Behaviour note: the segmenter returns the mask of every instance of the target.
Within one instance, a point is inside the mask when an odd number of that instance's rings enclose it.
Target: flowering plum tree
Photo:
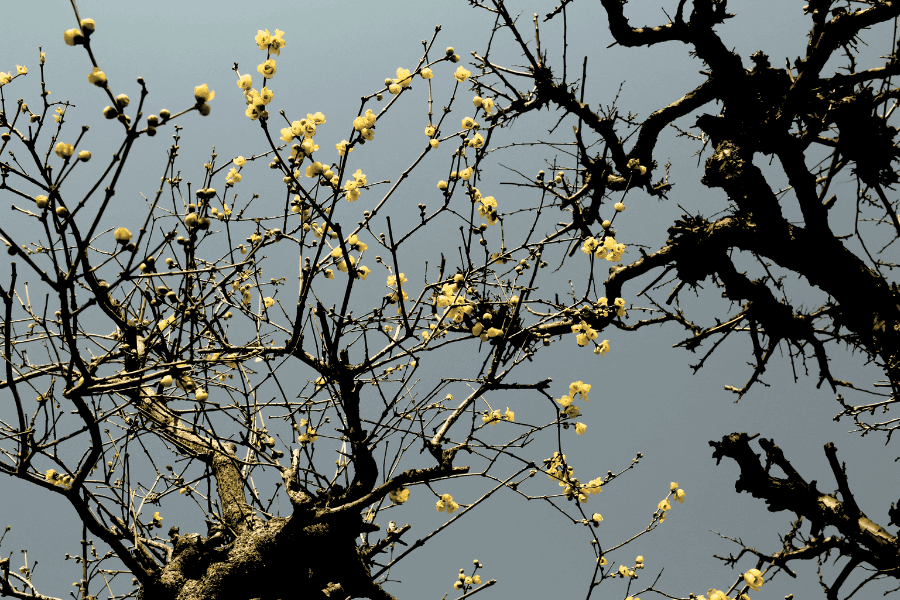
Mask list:
[[[603,517],[587,507],[592,497],[638,463],[640,454],[618,471],[576,477],[562,434],[585,435],[590,381],[561,386],[520,367],[561,342],[602,357],[613,351],[604,330],[632,331],[671,322],[690,332],[680,345],[692,351],[715,338],[699,369],[727,334],[746,331],[755,363],[746,386],[729,389],[740,398],[757,382],[783,341],[792,359],[814,357],[820,384],[857,389],[829,369],[828,346],[840,341],[862,351],[885,371],[890,394],[877,403],[854,406],[837,395],[843,411],[865,431],[895,431],[895,422],[866,424],[861,415],[896,403],[900,389],[900,289],[883,273],[896,265],[871,256],[866,242],[892,246],[900,232],[891,186],[897,183],[895,129],[888,124],[900,93],[889,81],[900,69],[896,51],[881,65],[858,71],[853,50],[865,28],[899,17],[899,3],[874,0],[845,8],[830,0],[812,0],[805,9],[811,24],[806,56],[778,69],[759,51],[748,68],[713,29],[730,17],[725,0],[679,1],[673,18],[655,27],[635,27],[620,0],[600,1],[616,44],[631,47],[680,42],[705,63],[707,80],[680,98],[660,96],[659,108],[642,121],[584,101],[585,76],[573,80],[567,55],[551,60],[541,42],[538,15],[527,31],[500,0],[471,3],[496,22],[490,43],[465,67],[456,51],[428,40],[414,69],[402,68],[365,96],[343,135],[331,134],[338,119],[324,111],[298,114],[278,97],[278,59],[291,49],[291,32],[260,30],[254,41],[265,58],[249,73],[233,65],[248,119],[259,126],[261,151],[223,162],[214,152],[193,183],[183,181],[178,163],[181,122],[211,113],[217,93],[202,83],[184,108],[147,115],[148,88],[133,102],[105,72],[101,58],[103,24],[77,14],[64,40],[88,54],[89,79],[109,100],[102,112],[122,138],[101,177],[81,194],[72,174],[91,158],[91,132],[68,125],[76,111],[42,93],[37,103],[10,99],[28,68],[0,74],[0,189],[16,211],[0,227],[11,261],[3,287],[2,470],[69,501],[84,525],[80,596],[153,599],[393,597],[382,584],[391,567],[498,491],[546,500],[592,534],[596,566],[586,593],[614,577],[628,580],[626,596],[658,590],[635,583],[644,557],[618,565],[595,532]],[[841,501],[806,482],[771,440],[759,441],[768,458],[761,466],[744,432],[713,441],[715,459],[733,458],[742,470],[736,488],[814,522],[810,539],[798,538],[799,521],[776,553],[741,548],[754,559],[728,587],[708,590],[708,600],[743,596],[796,561],[834,553],[851,558],[843,574],[825,588],[831,598],[854,569],[867,565],[890,577],[900,577],[897,538],[867,518],[855,503],[832,443],[824,449],[840,489]],[[685,215],[635,253],[636,227],[623,222],[627,196],[666,199],[675,184],[653,157],[661,131],[694,113],[697,132],[678,130],[688,143],[709,151],[702,182],[727,200],[722,216]],[[532,204],[512,203],[483,184],[488,154],[526,130],[519,125],[543,107],[558,109],[574,126],[571,139],[541,143],[566,158],[516,182]],[[139,211],[139,227],[113,222],[109,206],[135,144],[164,131],[173,136],[159,187]],[[371,150],[386,115],[418,100],[429,106],[419,157],[386,179],[356,166],[353,159]],[[709,325],[697,324],[680,308],[679,293],[708,279],[740,309]],[[397,510],[415,494],[431,495],[448,522],[412,541],[409,524],[378,525],[378,513]],[[421,205],[412,219],[398,202],[412,173],[437,154],[445,171],[430,184],[438,206]],[[856,178],[857,223],[873,224],[838,237],[828,222],[838,176]],[[0,595],[49,599],[29,571],[0,558]],[[543,425],[517,423],[514,405],[503,410],[494,396],[510,389],[543,402],[549,418]],[[266,208],[240,194],[249,167],[262,160],[277,174]],[[829,297],[813,311],[791,304],[773,263]],[[469,505],[454,500],[448,480],[480,476],[494,486]],[[557,450],[543,461],[526,455],[523,446],[547,428],[557,433]],[[454,587],[467,596],[491,586],[476,559],[472,574],[461,571]],[[673,482],[643,534],[651,532],[687,494]],[[776,158],[792,194],[773,189],[754,157]],[[177,505],[205,531],[164,528],[165,506]],[[497,64],[490,45],[502,42],[522,50],[525,68]],[[433,78],[454,84],[443,111],[434,111]],[[767,275],[754,280],[738,267],[739,254],[764,263]],[[846,53],[849,73],[826,77],[822,70],[840,49]],[[558,272],[574,281],[566,298],[549,290]],[[540,472],[561,488],[555,495],[526,480]],[[296,261],[296,284],[272,264],[272,260]],[[571,0],[562,0],[542,20],[564,19]],[[650,297],[665,276],[672,289],[661,304]],[[784,216],[787,197],[799,204],[801,224]],[[498,458],[515,460],[519,467],[495,476]],[[38,279],[39,294],[22,281],[22,268]],[[460,234],[425,244],[438,228]],[[841,538],[822,536],[826,526],[838,528]],[[769,474],[773,464],[788,474],[785,480]],[[441,378],[421,385],[430,370]]]

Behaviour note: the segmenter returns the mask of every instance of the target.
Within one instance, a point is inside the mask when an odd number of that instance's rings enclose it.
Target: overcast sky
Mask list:
[[[743,386],[752,373],[750,340],[732,335],[694,376],[691,369],[709,348],[708,343],[695,354],[671,346],[688,335],[672,324],[635,333],[607,329],[611,352],[601,359],[567,337],[542,353],[517,376],[518,382],[552,378],[551,394],[558,399],[576,379],[593,385],[590,403],[581,405],[586,435],[563,431],[566,454],[582,482],[626,468],[637,453],[644,453],[639,465],[587,502],[585,512],[603,514],[599,535],[603,548],[619,545],[643,529],[673,480],[686,492],[687,502],[674,505],[665,523],[612,554],[610,560],[630,566],[639,554],[647,564],[631,593],[655,582],[657,588],[677,598],[728,587],[746,570],[756,566],[746,555],[733,570],[712,556],[737,554],[741,547],[711,531],[736,538],[764,553],[779,551],[778,534],[788,532],[793,513],[768,513],[763,502],[733,491],[738,468],[731,460],[716,466],[708,442],[739,430],[773,439],[807,482],[816,479],[822,492],[836,489],[822,446],[834,441],[860,507],[874,521],[886,527],[890,502],[898,500],[896,451],[880,433],[861,439],[848,421],[833,422],[840,408],[827,384],[816,390],[816,363],[796,364],[797,384],[786,351],[773,359],[760,384],[738,403],[724,385]],[[461,0],[305,3],[209,1],[136,3],[81,0],[78,10],[98,23],[91,45],[115,92],[140,97],[136,77],[143,76],[149,92],[145,113],[189,107],[195,86],[206,82],[216,93],[209,118],[192,113],[182,120],[179,166],[185,179],[199,181],[213,144],[221,162],[264,151],[268,147],[257,123],[247,120],[232,64],[257,78],[256,67],[265,57],[253,42],[258,29],[284,29],[286,42],[272,83],[276,106],[293,119],[321,110],[328,119],[315,140],[325,149],[344,138],[363,96],[378,89],[400,67],[413,68],[439,25],[435,57],[452,45],[471,69],[471,51],[483,53],[493,22],[492,15]],[[452,584],[461,567],[470,572],[473,558],[483,562],[482,579],[498,582],[482,598],[582,597],[595,567],[590,537],[546,502],[501,490],[396,566],[385,588],[400,599],[456,597]],[[67,1],[3,2],[4,35],[0,39],[0,71],[26,64],[30,74],[5,89],[7,108],[19,97],[39,106],[38,44],[46,51],[45,78],[51,101],[71,100],[70,124],[59,139],[72,142],[82,122],[92,126],[82,145],[104,159],[116,149],[122,130],[100,116],[106,95],[85,81],[91,67],[84,50],[65,46],[62,32],[76,24]],[[636,113],[638,120],[681,97],[703,81],[702,64],[679,42],[646,49],[614,48],[600,3],[576,0],[568,8],[568,70],[570,82],[588,56],[586,101],[593,107],[610,105],[616,96],[620,114]],[[42,593],[59,597],[68,594],[82,570],[62,555],[80,553],[81,527],[73,509],[51,493],[7,478],[0,485],[0,524],[13,526],[0,547],[16,568],[24,547]],[[666,202],[633,192],[617,221],[619,241],[654,250],[665,244],[667,227],[685,210],[711,217],[728,207],[724,193],[701,186],[696,144],[668,130],[654,154],[660,166],[671,160],[673,189]],[[808,22],[798,3],[761,0],[729,2],[736,17],[716,30],[750,67],[749,54],[763,49],[777,68],[804,52]],[[396,179],[420,152],[427,118],[427,89],[417,81],[404,108],[388,113],[372,146],[356,149],[353,158],[370,179]],[[140,139],[108,216],[108,224],[139,229],[145,197],[155,193],[171,139],[171,126],[152,139]],[[501,212],[536,204],[537,195],[501,183],[518,180],[508,166],[532,176],[559,152],[533,148],[523,152],[495,153],[486,162],[483,190],[497,198]],[[449,517],[435,511],[432,493],[414,486],[409,503],[376,518],[383,530],[388,520],[412,524],[407,542],[424,537]],[[446,162],[424,162],[416,171],[421,187],[407,186],[387,212],[400,223],[412,222],[419,201],[437,206],[441,199],[433,183],[443,177]],[[813,563],[792,563],[798,578],[780,574],[751,598],[814,597],[822,594]],[[861,357],[830,345],[833,375],[868,389],[884,375]],[[681,293],[687,316],[706,326],[729,313],[709,280],[699,294]],[[543,139],[559,114],[542,111],[495,135],[494,144]],[[498,408],[512,407],[522,424],[546,424],[547,408],[529,394],[497,395]],[[628,3],[625,11],[637,25],[661,25],[676,10],[677,0]],[[462,374],[478,362],[457,350],[436,362],[423,361],[423,379]],[[241,194],[275,192],[280,182],[262,161],[245,168]],[[433,485],[463,505],[476,501],[492,483],[472,478]],[[541,27],[541,39],[555,74],[561,74],[562,18]],[[162,507],[166,525],[206,533],[201,519],[174,501]],[[493,43],[494,60],[509,67],[525,63],[508,30],[498,32]],[[830,214],[836,234],[852,233],[852,183],[844,179],[846,199]],[[533,35],[532,13],[549,13],[554,3],[510,1],[524,34]],[[416,241],[425,252],[445,247],[448,256],[457,256],[457,231],[437,231]],[[537,463],[552,454],[556,439],[551,429],[518,454]],[[446,62],[435,68],[435,112],[447,103],[453,70]],[[890,26],[866,32],[868,57],[891,52]],[[577,254],[557,276],[560,294],[586,273]],[[92,183],[104,165],[96,159],[66,182],[75,189]],[[808,308],[823,299],[795,282],[789,299]],[[557,494],[560,489],[541,475],[528,483],[530,495]],[[273,258],[271,278],[284,274],[293,285],[297,263]],[[593,597],[625,598],[623,581],[606,581]],[[648,307],[648,299],[634,297],[652,278],[626,285],[626,304]],[[400,270],[421,275],[423,264],[410,252]],[[465,117],[471,92],[465,90],[450,120]],[[424,456],[411,451],[403,468],[430,466]],[[769,181],[779,190],[787,185],[774,167]],[[848,402],[862,405],[868,397],[844,390]],[[890,588],[884,582],[869,585],[868,598]],[[507,477],[514,465],[500,461],[496,477]],[[843,565],[822,568],[829,584]],[[574,123],[566,122],[554,139],[565,139]],[[660,303],[668,296],[672,283],[652,296]],[[843,589],[848,592],[863,578],[857,573]],[[684,129],[694,124],[693,114],[677,122]],[[575,516],[572,504],[556,500],[558,506]],[[518,425],[503,425],[509,440]],[[799,214],[786,198],[786,213]],[[622,263],[639,256],[633,247]]]

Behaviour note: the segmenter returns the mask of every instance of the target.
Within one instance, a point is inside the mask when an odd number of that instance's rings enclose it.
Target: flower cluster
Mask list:
[[[589,401],[588,394],[590,391],[592,386],[581,381],[577,381],[570,384],[569,389],[569,393],[573,399],[578,395],[581,395],[585,402]]]
[[[607,236],[602,242],[592,237],[588,237],[585,241],[582,251],[588,255],[592,254],[598,259],[605,259],[612,262],[619,262],[624,254],[625,248],[625,244],[617,243],[614,238]]]
[[[318,437],[314,428],[308,426],[308,419],[301,419],[300,423],[300,427],[305,426],[307,427],[306,431],[297,438],[300,443],[307,443],[305,442],[314,443]],[[320,378],[316,380],[317,389],[319,389],[319,379],[322,379],[322,385],[324,385],[324,379],[320,377]],[[295,426],[295,428],[299,433],[299,427]]]
[[[570,383],[568,395],[564,395],[555,401],[560,403],[564,410],[565,415],[570,418],[574,418],[580,415],[580,408],[571,404],[579,394],[587,403],[589,393],[591,388],[591,384],[586,384],[581,381]],[[580,422],[575,424],[575,430],[578,435],[583,435],[587,428],[585,424]],[[563,426],[568,428],[568,425]]]
[[[46,470],[45,479],[55,485],[66,489],[70,489],[73,482],[73,478],[70,475],[58,473],[53,469]]]
[[[590,495],[596,495],[602,491],[601,486],[602,478],[598,477],[583,485],[578,480],[572,476],[574,470],[570,465],[563,466],[565,461],[566,456],[556,451],[552,457],[543,461],[547,466],[549,479],[558,481],[558,485],[564,488],[564,494],[567,500],[577,499],[580,503],[585,503]],[[601,515],[598,520],[603,520]]]
[[[644,166],[639,165],[639,159],[631,158],[627,164],[627,168],[635,170],[641,175],[645,175],[648,169]]]
[[[489,411],[486,410],[482,418],[483,423],[493,426],[500,422],[501,420],[505,420],[509,422],[513,422],[515,417],[515,413],[507,407],[506,412],[502,414],[499,410]]]
[[[437,295],[436,301],[437,307],[447,307],[444,313],[444,317],[455,323],[461,323],[465,315],[469,315],[474,312],[474,308],[465,297],[466,291],[462,285],[465,278],[461,273],[454,276],[454,283],[442,285],[441,293]]]
[[[579,322],[581,323],[576,324],[571,327],[572,332],[578,334],[576,337],[576,341],[579,346],[585,346],[598,337],[599,333],[584,321]]]
[[[274,99],[274,91],[270,90],[265,86],[259,91],[252,88],[252,79],[251,75],[247,74],[240,77],[237,81],[238,87],[244,90],[244,95],[247,106],[245,115],[252,120],[256,120],[260,118],[268,118],[268,112],[265,107]]]
[[[270,34],[269,29],[258,30],[258,34],[255,36],[255,40],[260,50],[266,50],[269,54],[280,55],[281,48],[285,46],[286,42],[282,38],[285,32],[277,29],[276,30],[274,35]]]
[[[195,86],[194,92],[197,108],[201,115],[206,116],[210,114],[211,108],[208,103],[216,96],[214,91],[209,90],[208,85],[205,83],[199,86]],[[124,108],[129,103],[127,96],[122,99],[123,94],[116,98],[121,108]]]
[[[397,282],[398,277],[393,275],[388,276],[386,285],[392,289],[399,284]],[[393,304],[399,300],[398,292],[395,290],[392,294],[388,295],[388,300]],[[399,280],[401,287],[407,280],[404,273],[399,273]],[[408,302],[409,298],[405,288],[402,292],[403,300]],[[399,306],[398,308],[398,314],[399,312]]]
[[[358,169],[353,175],[353,180],[348,180],[344,185],[345,196],[346,196],[349,202],[353,202],[360,197],[359,187],[367,185],[366,175],[364,174]]]
[[[354,129],[359,132],[362,138],[367,141],[371,141],[374,137],[374,132],[373,128],[377,118],[371,109],[368,109],[364,115],[356,117],[353,122]]]
[[[707,593],[708,595],[708,600],[728,600],[732,599],[723,592],[724,591],[713,589],[709,589]],[[699,600],[707,600],[703,595],[695,597]]]
[[[497,209],[497,202],[493,196],[482,197],[480,192],[476,189],[473,194],[474,200],[480,202],[478,209],[479,216],[487,220],[488,225],[494,225],[498,222]]]
[[[293,121],[290,127],[280,129],[280,139],[288,144],[297,138],[302,140],[298,153],[302,151],[305,157],[313,153],[318,147],[314,142],[313,137],[317,132],[317,126],[327,122],[322,112],[317,112],[314,114],[307,114],[306,118]],[[295,156],[301,160],[304,157]]]
[[[670,491],[673,495],[676,501],[683,503],[686,497],[684,490],[679,488],[677,482],[670,482]],[[668,500],[668,497],[659,503],[658,508],[663,513],[659,520],[662,522],[666,520],[666,511],[671,510],[671,505]]]
[[[473,99],[473,103],[477,108],[482,108],[487,115],[490,115],[495,104],[493,99],[489,98],[483,98],[476,95]]]
[[[609,314],[610,308],[608,305],[608,298],[604,297],[600,297],[596,303],[598,311],[606,318]],[[622,317],[626,316],[626,311],[624,307],[625,303],[624,299],[618,296],[614,301],[614,305],[616,308],[616,312],[617,316]]]
[[[474,574],[471,576],[465,576],[465,569],[460,569],[458,578],[453,587],[458,590],[467,590],[472,584],[481,585],[481,580],[480,575]],[[484,567],[477,559],[473,561],[476,569]]]
[[[455,512],[459,508],[459,504],[454,501],[452,495],[448,494],[443,494],[437,502],[436,507],[437,512],[441,512],[445,511],[449,514]]]

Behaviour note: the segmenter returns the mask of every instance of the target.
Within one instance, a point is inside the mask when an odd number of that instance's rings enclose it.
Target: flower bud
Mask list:
[[[108,106],[103,109],[103,114],[105,118],[109,119],[113,119],[117,116],[118,112],[113,106]]]
[[[47,196],[41,195],[35,196],[35,202],[38,208],[46,208],[49,204],[49,200]]]
[[[81,19],[80,23],[83,33],[88,36],[94,32],[96,26],[94,20],[89,18]]]
[[[123,245],[127,244],[131,241],[132,237],[132,233],[128,229],[124,227],[118,227],[114,232],[114,236],[117,242]]]
[[[82,162],[86,162],[90,160],[91,156],[91,152],[85,150],[79,152],[78,157]]]
[[[154,127],[158,126],[159,122],[159,118],[155,115],[151,115],[147,117],[147,122],[148,126],[153,127]]]
[[[121,94],[116,97],[116,101],[117,105],[121,108],[125,108],[129,105],[130,101],[129,97],[125,94]]]
[[[166,109],[163,109],[159,111],[159,117],[164,120],[168,120],[169,119],[171,115],[170,111]]]
[[[67,45],[74,46],[78,44],[84,44],[85,39],[82,33],[79,29],[69,29],[64,32],[64,40]]]
[[[87,78],[90,83],[96,86],[101,88],[105,87],[107,83],[107,79],[105,73],[97,67],[93,67],[92,71]]]

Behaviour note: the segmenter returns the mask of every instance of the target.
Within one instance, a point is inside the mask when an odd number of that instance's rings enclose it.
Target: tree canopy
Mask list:
[[[601,428],[597,396],[610,401],[595,367],[571,383],[555,379],[547,357],[564,350],[598,365],[645,331],[680,331],[678,346],[696,354],[695,372],[719,358],[730,335],[742,349],[746,380],[724,388],[735,399],[773,393],[764,375],[785,363],[837,397],[838,419],[890,441],[897,422],[867,418],[890,410],[900,391],[900,290],[891,276],[898,221],[896,128],[890,124],[899,98],[897,40],[883,35],[900,14],[898,3],[813,1],[802,9],[808,29],[804,54],[784,64],[760,50],[742,57],[718,29],[735,19],[725,0],[679,0],[662,21],[639,25],[623,0],[603,0],[588,11],[619,48],[637,53],[660,44],[690,54],[703,80],[686,90],[658,89],[646,117],[630,111],[607,83],[602,98],[587,94],[591,56],[570,38],[569,12],[589,10],[568,0],[528,17],[501,0],[471,1],[469,18],[490,23],[489,34],[469,56],[442,42],[440,26],[423,41],[419,56],[373,83],[360,77],[356,113],[342,116],[295,98],[282,58],[300,52],[309,31],[263,29],[235,46],[232,89],[175,81],[186,101],[155,111],[152,84],[134,75],[107,70],[103,18],[74,9],[63,39],[72,52],[0,75],[0,192],[13,206],[0,231],[11,259],[0,284],[4,312],[0,471],[67,502],[83,525],[78,598],[403,598],[403,588],[387,578],[411,554],[439,553],[442,531],[499,494],[534,501],[576,530],[593,565],[577,593],[681,596],[623,547],[656,530],[692,493],[673,482],[660,489],[649,523],[623,541],[604,536],[600,492],[625,485],[644,454],[623,458],[605,473],[571,444]],[[721,574],[705,572],[694,593],[711,600],[751,595],[769,580],[794,576],[795,564],[841,560],[821,583],[827,598],[851,595],[851,586],[900,577],[900,542],[884,528],[900,524],[897,507],[880,523],[859,506],[834,442],[817,451],[833,480],[819,483],[765,432],[709,431],[712,459],[739,467],[735,490],[794,517],[779,546],[751,547],[738,538]],[[213,149],[199,166],[180,158],[193,121],[221,119],[223,138],[237,122],[255,128],[254,151],[226,159]],[[44,69],[52,60],[80,66],[93,93],[90,108],[49,91]],[[56,598],[28,565],[0,557],[0,595]],[[641,208],[676,204],[691,175],[710,191],[704,202],[658,228],[659,218],[628,219]],[[476,560],[453,586],[460,597],[502,585]],[[402,511],[426,495],[446,521],[420,532]],[[142,199],[117,195],[135,169],[160,180]],[[880,371],[880,381],[845,380],[846,351]],[[156,136],[172,136],[162,155],[140,154]],[[658,148],[673,133],[681,154],[675,163]],[[238,114],[219,115],[226,94],[240,99]],[[399,129],[416,131],[416,145],[391,143]],[[484,486],[466,502],[457,491],[474,479]],[[329,66],[321,62],[300,74],[306,82]],[[516,153],[524,149],[543,162],[539,171]],[[640,365],[636,377],[654,377],[653,365]],[[89,111],[98,124],[76,126]],[[19,92],[36,74],[40,87]]]

